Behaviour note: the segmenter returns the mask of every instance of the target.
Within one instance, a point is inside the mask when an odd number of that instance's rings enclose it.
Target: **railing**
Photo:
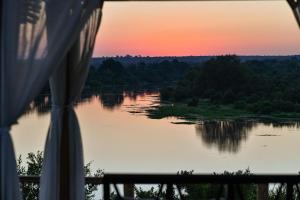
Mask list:
[[[243,200],[248,198],[243,194],[246,187],[251,184],[255,184],[257,188],[256,196],[258,200],[269,199],[269,186],[271,185],[278,191],[274,194],[273,199],[282,199],[293,200],[300,199],[300,191],[299,187],[300,181],[300,175],[180,175],[146,174],[105,174],[104,177],[86,177],[86,184],[103,185],[103,199],[107,200],[112,199],[111,194],[113,187],[115,191],[115,199],[134,199],[135,194],[134,189],[134,185],[139,184],[158,184],[158,189],[157,196],[152,198],[158,200],[163,199],[170,200],[174,200],[176,195],[177,199],[186,199],[186,193],[183,189],[188,185],[208,184],[215,185],[218,190],[214,199]],[[39,177],[35,176],[21,176],[20,180],[22,184],[27,183],[32,183],[39,184]],[[124,185],[124,195],[122,196],[117,185],[121,184]]]
[[[34,183],[39,184],[40,180],[40,177],[38,176],[20,176],[20,181],[22,184],[27,183]],[[101,177],[86,177],[85,180],[86,184],[100,185],[103,184],[103,178]]]
[[[284,0],[103,0],[109,2],[111,1],[116,2],[136,1],[137,2],[151,1],[155,2],[156,1],[160,2],[167,1],[183,1],[181,2],[187,1],[188,3],[188,1],[192,2],[197,1],[202,1],[206,2],[205,1],[209,2],[212,1],[210,2],[223,1],[265,1],[263,2],[268,1],[286,1]]]

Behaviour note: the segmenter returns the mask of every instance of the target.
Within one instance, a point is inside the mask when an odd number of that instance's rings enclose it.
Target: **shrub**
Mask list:
[[[194,107],[198,106],[199,102],[198,98],[192,98],[192,99],[188,101],[187,105],[190,107]]]
[[[174,88],[172,87],[166,87],[168,88],[164,88],[160,89],[160,98],[163,100],[168,100],[172,99],[172,98],[174,94]]]
[[[17,161],[17,170],[19,175],[23,175],[28,176],[32,175],[39,176],[41,175],[42,166],[43,158],[43,152],[39,151],[36,152],[38,153],[28,153],[26,160],[26,166],[24,166],[21,154]],[[38,200],[39,186],[38,184],[32,183],[26,183],[21,185],[22,190],[23,194],[23,198],[26,200]],[[86,195],[85,200],[91,200],[95,198],[95,193],[97,190],[97,185],[87,184],[85,186],[85,193]],[[86,176],[93,176],[98,177],[103,176],[103,170],[98,169],[95,173],[92,173],[91,166],[91,161],[84,166]]]

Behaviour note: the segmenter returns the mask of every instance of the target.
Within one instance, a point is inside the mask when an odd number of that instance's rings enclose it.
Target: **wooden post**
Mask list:
[[[286,196],[286,200],[293,200],[293,184],[289,183],[287,183]]]
[[[110,198],[110,184],[104,181],[103,188],[104,192],[103,190],[103,194],[104,200],[109,200]]]
[[[60,147],[60,196],[60,200],[71,200],[70,195],[70,159],[69,154],[70,150],[69,137],[69,112],[66,108],[62,108],[63,110],[63,118],[62,131]],[[67,53],[65,65],[65,77],[65,89],[65,99],[64,106],[66,106],[69,104],[70,90],[70,62],[71,64],[70,57],[70,53]]]
[[[124,197],[130,198],[134,199],[134,184],[124,184]]]
[[[257,200],[268,200],[269,196],[268,190],[269,188],[268,189],[268,184],[258,184],[257,187]]]
[[[228,199],[233,200],[235,199],[234,186],[233,184],[228,184],[227,187],[227,199],[230,200]]]
[[[2,103],[1,103],[3,91],[2,90],[1,84],[3,80],[2,79],[2,47],[2,24],[3,16],[2,18],[3,12],[3,0],[0,0],[0,108],[2,111]],[[1,178],[2,176],[3,170],[1,168],[2,164],[1,163],[1,158],[0,161],[0,199],[2,199],[2,185],[6,183],[3,183]],[[0,112],[0,126],[3,125],[1,119],[3,119],[2,112]],[[1,141],[1,137],[0,135],[0,139]],[[1,152],[1,148],[0,150]]]
[[[174,189],[172,184],[167,184],[166,195],[166,200],[174,200]]]

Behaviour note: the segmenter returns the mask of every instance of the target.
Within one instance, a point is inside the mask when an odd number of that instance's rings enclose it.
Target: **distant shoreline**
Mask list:
[[[101,64],[104,60],[112,58],[113,59],[122,63],[126,65],[131,64],[136,64],[142,62],[146,63],[147,64],[152,63],[156,63],[161,62],[167,60],[171,61],[173,60],[177,60],[181,62],[184,62],[192,64],[205,62],[206,61],[214,57],[218,56],[219,55],[214,55],[196,56],[192,55],[188,56],[134,56],[128,55],[126,56],[111,56],[93,57],[91,60],[91,65],[97,65]],[[298,55],[236,55],[242,60],[240,61],[259,60],[283,60],[293,58],[299,59],[300,61],[300,54]]]
[[[296,113],[289,112],[291,113],[286,112],[266,114],[257,114],[244,110],[240,110],[235,108],[231,105],[217,105],[207,102],[202,101],[196,106],[189,106],[183,103],[177,103],[165,102],[158,106],[147,109],[147,116],[152,119],[161,119],[171,117],[176,117],[188,121],[211,120],[242,120],[240,119],[248,120],[252,119],[253,120],[261,120],[277,122],[300,122],[300,113]]]

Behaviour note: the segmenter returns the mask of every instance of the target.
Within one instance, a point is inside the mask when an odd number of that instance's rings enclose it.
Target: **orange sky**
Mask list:
[[[137,55],[161,56],[172,55],[176,56],[185,55],[204,55],[229,54],[257,55],[300,54],[300,31],[289,7],[285,1],[264,1],[234,2],[230,1],[226,2],[220,2],[105,2],[104,6],[102,23],[97,38],[94,56]]]

